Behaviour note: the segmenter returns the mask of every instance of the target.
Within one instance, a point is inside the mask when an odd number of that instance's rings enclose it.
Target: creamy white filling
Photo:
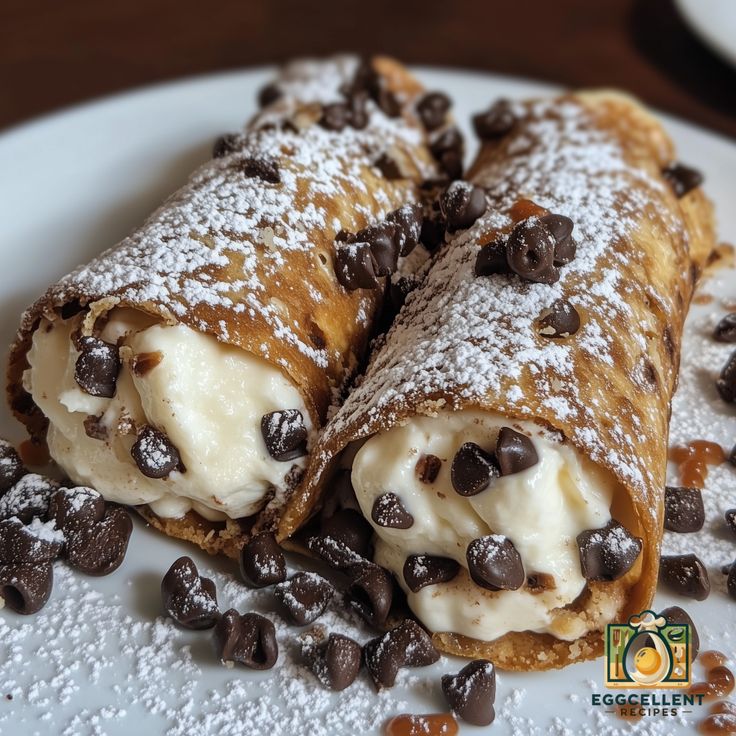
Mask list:
[[[432,631],[453,632],[489,642],[510,631],[546,632],[569,641],[585,634],[586,621],[571,622],[570,617],[557,617],[554,610],[572,603],[585,588],[586,582],[582,575],[576,538],[582,530],[603,527],[610,518],[613,480],[568,445],[561,443],[532,422],[513,422],[488,412],[467,410],[441,413],[433,417],[415,417],[402,426],[370,438],[355,455],[351,478],[361,510],[377,532],[375,561],[391,570],[407,593],[408,603],[416,615]],[[473,497],[460,497],[451,484],[450,465],[459,447],[469,441],[492,451],[501,426],[509,426],[532,437],[540,462],[527,470],[492,481],[489,487]],[[527,586],[514,591],[490,591],[477,586],[467,574],[466,548],[472,540],[493,533],[508,536],[520,553],[526,574],[543,573],[554,577],[555,588],[532,594]],[[413,594],[406,585],[401,571],[408,555],[425,554],[452,558],[462,565],[461,573],[451,582],[427,586]],[[415,520],[409,529],[384,528],[370,520],[374,499],[388,491],[395,493]],[[431,485],[420,482],[416,472],[416,462],[427,453],[443,460],[437,480]]]
[[[281,492],[286,488],[286,476],[294,465],[304,467],[307,458],[279,463],[269,455],[260,430],[262,415],[278,410],[299,409],[310,432],[312,423],[298,389],[277,369],[256,356],[183,326],[161,324],[132,309],[114,309],[100,336],[104,341],[119,343],[122,362],[115,395],[110,399],[91,396],[80,388],[73,375],[78,354],[71,337],[82,319],[43,321],[34,334],[23,383],[49,421],[48,443],[51,456],[75,482],[95,487],[106,499],[130,505],[149,504],[160,517],[180,517],[192,508],[210,520],[247,517],[261,509],[271,489]],[[179,451],[186,472],[173,471],[165,480],[143,476],[129,453],[136,437],[135,428],[149,423],[165,433]],[[143,375],[137,375],[130,366],[136,354],[161,353],[161,361]],[[90,416],[100,416],[107,437],[103,440],[88,436],[83,422]]]

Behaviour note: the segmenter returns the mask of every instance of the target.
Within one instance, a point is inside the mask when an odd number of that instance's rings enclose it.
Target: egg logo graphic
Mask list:
[[[611,687],[687,687],[690,683],[691,654],[689,625],[685,623],[668,622],[666,618],[651,611],[645,611],[638,615],[632,616],[626,624],[608,624],[606,635],[606,686]]]
[[[655,648],[646,646],[637,651],[634,658],[635,666],[636,671],[647,677],[655,674],[660,668],[662,661],[661,657]]]

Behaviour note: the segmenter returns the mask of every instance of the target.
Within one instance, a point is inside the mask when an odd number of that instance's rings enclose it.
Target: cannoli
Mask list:
[[[432,150],[432,141],[450,130],[446,105],[441,115],[415,79],[395,61],[378,57],[366,63],[349,56],[326,61],[293,63],[260,93],[261,110],[242,133],[220,137],[209,160],[131,236],[53,285],[25,314],[10,357],[8,394],[12,410],[74,483],[93,486],[109,500],[136,507],[153,525],[174,536],[191,540],[211,552],[236,556],[248,533],[276,523],[284,502],[298,482],[319,429],[361,363],[391,279],[418,266],[429,254],[418,242],[420,237],[422,182],[435,179],[455,164],[446,151]]]
[[[448,240],[371,358],[366,373],[321,436],[303,484],[281,519],[280,535],[286,539],[321,509],[358,508],[373,530],[373,561],[394,574],[414,615],[429,629],[438,648],[450,654],[488,659],[507,669],[543,670],[600,655],[604,625],[648,608],[657,583],[670,403],[676,385],[683,324],[697,277],[714,247],[713,217],[696,171],[674,163],[674,147],[659,123],[631,99],[609,91],[520,103],[500,102],[473,119],[483,145],[466,182],[454,182],[439,199]]]

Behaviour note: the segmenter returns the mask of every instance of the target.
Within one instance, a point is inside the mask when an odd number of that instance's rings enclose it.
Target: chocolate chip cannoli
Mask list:
[[[293,63],[259,95],[262,109],[241,133],[220,137],[209,160],[130,237],[56,283],[25,314],[9,363],[9,397],[13,411],[74,482],[97,488],[107,499],[136,507],[152,523],[170,535],[192,540],[209,551],[236,555],[248,532],[272,526],[303,471],[317,431],[362,360],[390,281],[410,272],[429,256],[420,241],[422,182],[444,176],[454,162],[432,150],[432,140],[452,128],[446,112],[426,111],[426,95],[417,81],[395,61],[377,57],[366,63],[349,56],[323,61]]]
[[[453,182],[439,199],[448,240],[371,359],[364,377],[323,433],[302,486],[282,520],[280,534],[287,538],[323,504],[323,513],[360,513],[373,529],[372,560],[394,574],[414,615],[432,632],[435,645],[444,652],[490,660],[507,669],[537,670],[558,667],[601,654],[603,627],[648,607],[657,582],[670,403],[676,383],[683,324],[696,280],[714,246],[712,211],[694,171],[673,164],[673,145],[657,121],[627,97],[605,91],[516,104],[501,102],[473,120],[483,144],[466,182]]]

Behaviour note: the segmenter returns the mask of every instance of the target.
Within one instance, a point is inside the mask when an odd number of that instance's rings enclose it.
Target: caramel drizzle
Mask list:
[[[404,714],[396,716],[387,721],[384,730],[385,736],[456,736],[459,730],[458,723],[450,713],[419,715]]]
[[[706,669],[706,681],[693,683],[688,691],[692,694],[703,695],[705,700],[725,697],[733,691],[736,683],[733,673],[725,664],[727,657],[719,651],[710,650],[700,654],[698,659]]]
[[[700,733],[712,735],[729,734],[736,733],[736,704],[729,701],[722,701],[711,706],[709,715],[698,724],[698,729]]]
[[[681,481],[683,485],[700,489],[704,487],[705,481],[708,475],[708,465],[722,465],[727,459],[726,453],[721,446],[716,443],[705,440],[694,440],[684,446],[677,446],[670,448],[669,459],[677,464]]]

